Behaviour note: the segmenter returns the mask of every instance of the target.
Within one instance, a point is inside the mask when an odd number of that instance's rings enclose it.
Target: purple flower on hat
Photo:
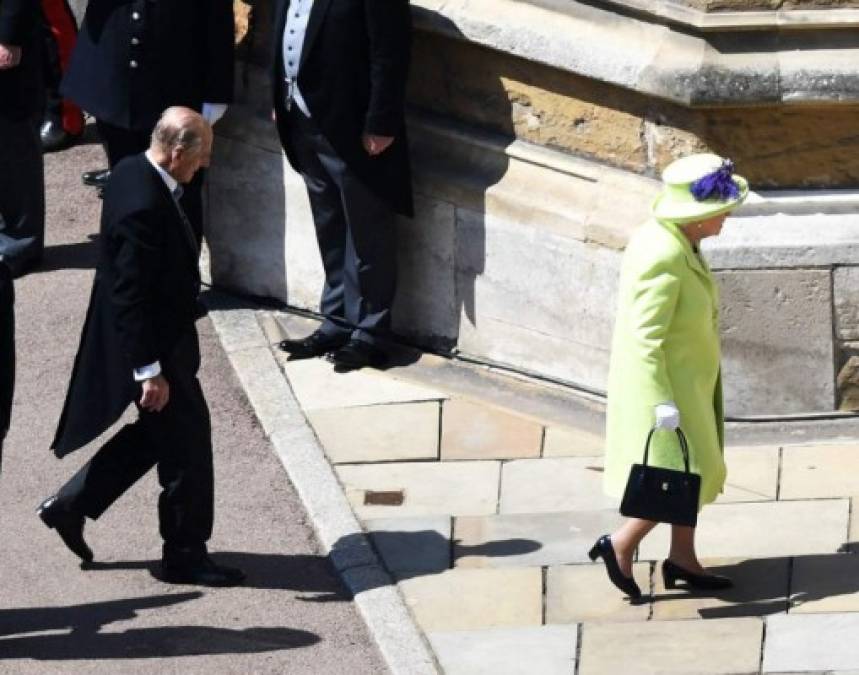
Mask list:
[[[726,159],[717,170],[704,176],[691,184],[690,190],[697,202],[715,198],[723,202],[739,198],[739,188],[733,179],[734,167],[732,160]]]

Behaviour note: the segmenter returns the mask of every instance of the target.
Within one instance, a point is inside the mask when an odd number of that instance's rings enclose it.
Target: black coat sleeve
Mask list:
[[[234,91],[234,53],[235,23],[232,0],[210,0],[206,19],[207,63],[206,76],[203,90],[204,102],[217,103],[229,103],[233,101]]]
[[[0,447],[9,427],[11,409],[14,391],[15,369],[14,329],[14,294],[12,278],[9,269],[4,263],[0,261]]]
[[[367,133],[384,136],[398,136],[403,123],[411,44],[411,18],[408,0],[364,0],[370,51],[370,100],[364,128]]]
[[[20,46],[29,40],[29,36],[34,27],[37,15],[39,0],[0,0],[0,43],[11,45]]]

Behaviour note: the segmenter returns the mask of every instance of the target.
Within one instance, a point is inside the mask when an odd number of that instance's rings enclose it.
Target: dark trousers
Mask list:
[[[2,451],[3,441],[8,430],[14,390],[16,360],[15,356],[14,335],[14,289],[10,269],[0,260],[0,464],[2,464]]]
[[[45,209],[44,167],[39,132],[40,119],[9,119],[0,115],[0,254],[16,277],[42,259],[44,247]]]
[[[150,146],[150,133],[130,130],[115,126],[96,119],[98,132],[105,146],[109,165],[111,169],[120,161],[126,157],[142,153]],[[184,191],[180,202],[194,230],[198,245],[202,242],[203,228],[203,208],[202,189],[205,171],[200,169],[190,183],[184,186]]]
[[[206,544],[212,533],[214,500],[213,465],[209,411],[196,374],[200,360],[198,339],[195,331],[190,331],[181,340],[169,358],[161,362],[163,373],[170,386],[170,400],[162,412],[154,413],[138,408],[138,420],[120,429],[58,492],[58,501],[68,510],[96,520],[128,489],[156,465],[162,490],[158,504],[160,532],[164,542],[164,559],[194,558],[206,552]]]
[[[45,120],[60,124],[66,132],[76,135],[83,132],[83,115],[79,107],[71,101],[62,97],[59,91],[62,78],[71,56],[77,37],[77,26],[74,15],[66,0],[42,0],[44,44],[44,74],[46,89],[46,103]]]
[[[289,138],[290,150],[307,187],[325,274],[325,283],[319,308],[325,319],[320,330],[327,335],[356,339],[375,344],[391,332],[391,311],[396,285],[396,220],[393,210],[365,186],[343,161],[311,120],[294,105],[289,118]]]

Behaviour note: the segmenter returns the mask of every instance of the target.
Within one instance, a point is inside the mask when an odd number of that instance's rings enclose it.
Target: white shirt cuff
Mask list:
[[[134,379],[139,382],[153,378],[161,374],[161,369],[160,362],[157,361],[153,363],[139,368],[134,369]]]

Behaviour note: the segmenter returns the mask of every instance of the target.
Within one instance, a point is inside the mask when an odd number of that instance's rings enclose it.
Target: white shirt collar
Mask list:
[[[174,193],[178,185],[178,181],[174,178],[165,170],[160,165],[155,162],[150,153],[150,149],[145,152],[146,158],[159,174],[171,193]]]

